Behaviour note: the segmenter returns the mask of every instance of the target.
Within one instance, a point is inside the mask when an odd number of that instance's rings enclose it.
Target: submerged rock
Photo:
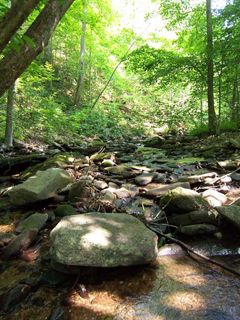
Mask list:
[[[216,209],[220,214],[222,216],[237,227],[240,228],[240,206],[232,205],[230,206],[224,206],[216,207]]]
[[[208,209],[209,205],[207,201],[203,198],[202,198],[200,194],[193,190],[188,189],[180,187],[170,191],[161,199],[160,204],[162,206],[164,206],[166,212],[169,213],[184,214],[193,211],[201,209]]]
[[[38,171],[35,176],[31,177],[21,184],[14,187],[9,192],[10,201],[13,205],[18,206],[22,206],[28,204],[34,203],[39,201],[51,198],[57,193],[57,191],[63,188],[71,182],[71,178],[65,170],[58,168],[51,168],[45,171]]]
[[[106,267],[129,266],[149,263],[157,258],[157,235],[148,229],[137,219],[126,214],[102,213],[89,213],[64,218],[59,223],[51,232],[51,254],[53,261],[64,265],[77,266]]]
[[[17,227],[16,230],[16,232],[20,233],[22,232],[29,231],[33,229],[35,229],[38,231],[43,228],[48,219],[48,214],[46,213],[36,213],[31,215],[25,219],[21,221],[20,222]]]

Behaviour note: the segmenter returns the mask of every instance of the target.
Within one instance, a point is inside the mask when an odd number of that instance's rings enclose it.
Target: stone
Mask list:
[[[165,208],[164,209],[167,213],[178,214],[183,214],[187,213],[201,209],[208,209],[209,205],[207,201],[203,198],[202,198],[200,194],[193,190],[180,187],[178,187],[168,192],[160,201],[160,206]]]
[[[99,180],[94,180],[93,184],[97,189],[102,190],[107,188],[108,186],[108,185],[105,181]]]
[[[111,267],[137,265],[147,264],[156,259],[158,251],[157,248],[157,237],[155,233],[146,228],[144,224],[134,217],[126,214],[117,213],[86,213],[88,214],[77,215],[63,218],[51,232],[51,247],[50,252],[53,261],[60,264],[74,266],[103,267]]]
[[[187,182],[178,182],[180,183],[166,184],[158,184],[160,185],[156,188],[150,189],[146,192],[146,195],[153,197],[160,197],[167,193],[170,190],[177,189],[175,188],[181,187],[186,189],[189,188],[190,190],[190,184]]]
[[[129,192],[126,188],[122,187],[123,188],[120,188],[114,191],[114,193],[117,197],[119,199],[131,197],[131,192]]]
[[[135,169],[133,167],[126,165],[119,165],[117,166],[109,167],[105,168],[106,171],[114,175],[122,176],[124,178],[130,178],[134,177],[140,173],[141,173],[141,170]]]
[[[27,231],[23,233],[22,233],[14,238],[9,243],[4,249],[2,252],[1,258],[3,259],[7,259],[16,256],[21,253],[22,250],[26,250],[35,240],[37,236],[38,232],[36,229],[32,229],[34,230]]]
[[[0,248],[1,248],[5,246],[17,236],[13,233],[10,233],[0,232]]]
[[[141,174],[142,175],[136,177],[135,179],[135,183],[140,186],[144,186],[152,182],[155,176],[155,173],[145,173]]]
[[[102,161],[101,165],[104,167],[111,167],[115,165],[115,162],[113,160],[109,159],[106,159]]]
[[[199,224],[203,223],[217,225],[218,223],[218,213],[216,212],[204,210],[196,210],[198,211],[193,211],[189,213],[185,214],[180,214],[182,215],[177,214],[169,216],[168,220],[170,224],[177,226],[183,226],[188,225]]]
[[[156,135],[158,136],[155,136],[148,138],[144,141],[144,146],[147,147],[155,147],[157,148],[163,146],[164,142],[165,144],[165,139],[163,137]]]
[[[216,226],[209,224],[196,224],[192,225],[189,225],[180,227],[178,230],[180,233],[188,236],[205,235],[210,235],[216,233],[218,230]]]
[[[61,204],[57,206],[57,207],[54,211],[55,215],[59,217],[69,216],[71,215],[75,215],[77,213],[75,208],[73,206],[66,204]]]
[[[9,191],[9,195],[10,201],[13,205],[18,206],[22,206],[28,204],[34,203],[39,201],[51,198],[60,190],[71,182],[71,178],[65,170],[58,168],[51,168],[45,171],[38,171],[35,176],[32,176],[25,181],[21,184],[14,187]]]
[[[16,232],[19,233],[32,230],[32,229],[36,229],[38,231],[42,229],[46,223],[48,219],[48,214],[46,213],[34,213],[25,219],[19,222],[19,223],[16,228]]]
[[[208,189],[202,193],[202,197],[208,202],[210,206],[215,207],[225,205],[228,200],[228,199],[224,194],[217,191],[213,189]]]
[[[232,205],[230,206],[224,206],[216,207],[216,210],[219,212],[221,216],[230,222],[238,228],[240,228],[240,206]]]
[[[240,174],[235,172],[236,173],[232,173],[230,177],[231,177],[233,181],[240,182]]]
[[[217,177],[217,173],[213,172],[210,172],[202,174],[198,175],[184,176],[179,177],[179,181],[186,181],[190,183],[191,184],[201,183],[206,181],[207,178],[215,178]]]
[[[72,185],[70,189],[68,198],[70,202],[77,202],[82,200],[91,196],[91,190],[93,183],[91,179],[80,179],[79,181],[73,184]]]
[[[109,202],[112,203],[116,200],[116,196],[112,191],[108,189],[105,189],[101,191],[100,196],[101,201],[105,202]]]

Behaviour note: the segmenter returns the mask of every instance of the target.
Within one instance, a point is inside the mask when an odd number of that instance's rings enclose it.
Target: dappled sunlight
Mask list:
[[[0,227],[0,233],[7,233],[14,232],[15,228],[14,224],[12,223],[10,224],[1,224]]]
[[[186,311],[197,310],[202,309],[206,307],[206,304],[204,299],[199,293],[188,291],[183,292],[179,291],[177,291],[168,295],[165,299],[165,301],[166,305],[172,308],[178,309],[182,311]]]
[[[202,274],[198,267],[191,264],[189,259],[185,257],[183,257],[176,259],[176,257],[161,257],[158,259],[160,263],[163,262],[163,264],[164,274],[171,279],[178,282],[179,283],[188,285],[193,286],[201,286],[205,284],[206,280]]]
[[[81,241],[81,245],[85,248],[89,250],[94,246],[98,246],[105,247],[109,246],[110,244],[111,233],[105,229],[98,226],[91,226],[88,228],[88,232],[84,235],[82,236]]]

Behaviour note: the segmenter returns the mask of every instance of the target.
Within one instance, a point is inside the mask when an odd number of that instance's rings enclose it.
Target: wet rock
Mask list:
[[[176,244],[172,243],[174,244],[167,244],[161,247],[158,252],[158,257],[167,256],[185,256],[188,254],[184,250],[180,245]]]
[[[39,201],[51,198],[57,193],[57,191],[61,189],[71,182],[71,178],[65,170],[57,168],[51,168],[45,171],[38,171],[35,176],[31,177],[21,184],[16,186],[9,191],[10,202],[16,206],[22,206],[28,204],[34,203]]]
[[[217,191],[213,189],[208,189],[202,193],[203,198],[208,202],[210,206],[215,207],[223,205],[228,201],[228,199],[224,194]]]
[[[23,301],[30,293],[32,290],[31,286],[30,286],[26,284],[18,284],[15,286],[7,292],[1,295],[0,298],[0,309],[4,311],[5,312],[11,311],[12,309],[16,307],[16,305]]]
[[[180,233],[188,236],[205,235],[210,235],[215,233],[219,230],[218,229],[216,226],[209,224],[195,224],[193,225],[181,226],[178,230]]]
[[[146,193],[146,195],[153,197],[158,197],[162,196],[170,190],[177,189],[175,188],[181,187],[186,189],[189,188],[190,190],[190,184],[187,182],[178,182],[180,183],[166,184],[160,184],[157,188],[149,189]]]
[[[155,260],[157,256],[157,235],[148,229],[137,219],[126,214],[87,213],[89,214],[78,215],[64,218],[60,222],[51,232],[51,255],[53,260],[58,263],[73,266],[111,267],[145,264]]]
[[[220,214],[222,217],[226,218],[226,219],[237,227],[240,228],[240,207],[235,205],[230,205],[232,206],[224,206],[216,207],[216,209]]]
[[[73,206],[66,204],[60,204],[62,205],[58,205],[57,207],[54,211],[55,215],[59,217],[61,217],[73,215],[77,213],[75,208]]]
[[[25,219],[21,221],[20,222],[16,228],[16,232],[20,233],[32,230],[32,229],[36,229],[38,231],[43,228],[46,223],[48,219],[48,214],[46,213],[36,213],[31,215]]]
[[[94,180],[93,184],[97,189],[102,190],[107,188],[108,186],[108,185],[105,181],[99,180]]]
[[[37,230],[30,230],[19,235],[14,238],[10,242],[4,249],[2,252],[1,258],[6,259],[16,256],[22,252],[20,251],[27,249],[35,240],[37,236],[38,232]]]
[[[155,173],[144,173],[139,176],[135,178],[135,183],[140,186],[144,186],[152,182],[155,176]]]
[[[92,192],[91,191],[92,185],[93,183],[91,178],[86,177],[86,179],[82,179],[72,185],[70,189],[68,198],[70,202],[77,202],[89,197],[90,197]]]
[[[202,198],[200,194],[193,190],[188,189],[180,187],[177,188],[172,190],[167,193],[160,201],[160,206],[165,208],[165,211],[168,213],[179,214],[183,214],[187,213],[201,209],[208,209],[209,205],[207,201],[203,198]]]
[[[204,210],[196,210],[198,211],[193,211],[189,213],[185,214],[181,214],[171,215],[168,219],[169,223],[176,226],[183,226],[203,223],[217,225],[218,223],[218,213],[216,212]]]

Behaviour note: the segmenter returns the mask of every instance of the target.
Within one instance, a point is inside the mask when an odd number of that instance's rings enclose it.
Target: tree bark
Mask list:
[[[10,8],[3,17],[0,22],[0,53],[4,49],[12,37],[24,22],[34,9],[40,2],[40,0],[15,0]]]
[[[16,81],[8,91],[7,100],[7,112],[6,119],[5,138],[5,143],[7,147],[7,148],[11,148],[13,145],[13,128],[14,110],[14,103],[16,91]]]
[[[213,52],[213,34],[212,21],[211,0],[206,0],[206,6],[207,28],[207,60],[208,78],[207,82],[208,90],[208,119],[209,133],[214,135],[217,131],[217,119],[214,106],[214,73]]]
[[[58,0],[49,0],[44,8],[24,35],[25,39],[29,39],[29,41],[25,41],[22,45],[18,51],[13,50],[8,54],[4,57],[0,63],[0,98],[4,93],[5,91],[11,87],[16,79],[24,72],[31,63],[42,51],[46,47],[51,36],[56,27],[63,16],[68,9],[75,0],[66,0],[62,1]]]
[[[80,67],[79,76],[77,84],[76,92],[75,96],[74,103],[76,106],[80,107],[82,98],[82,95],[84,87],[84,79],[85,73],[84,75],[85,69],[85,61],[86,41],[86,32],[87,26],[86,22],[87,8],[87,4],[85,0],[83,2],[83,15],[84,15],[82,23],[82,33],[81,37],[80,56]]]

